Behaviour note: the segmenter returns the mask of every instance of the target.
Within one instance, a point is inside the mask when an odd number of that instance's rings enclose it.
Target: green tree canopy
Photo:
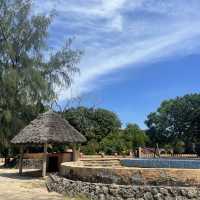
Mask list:
[[[116,114],[110,111],[103,109],[98,108],[98,109],[82,107],[77,107],[79,108],[71,108],[64,112],[64,116],[66,120],[84,135],[86,136],[88,142],[86,147],[87,151],[89,149],[93,149],[93,153],[94,152],[99,150],[99,142],[105,137],[109,134],[116,131],[121,127],[121,123],[119,119]]]
[[[192,94],[181,97],[178,97],[174,99],[168,100],[163,102],[156,112],[149,114],[149,115],[146,121],[146,125],[148,126],[149,130],[147,131],[151,139],[152,143],[166,144],[172,143],[170,144],[176,143],[179,141],[183,141],[186,145],[189,143],[195,143],[200,142],[200,94]]]
[[[123,153],[127,153],[131,151],[136,149],[138,147],[144,146],[148,141],[148,137],[145,133],[145,132],[140,129],[138,125],[134,124],[128,124],[126,128],[123,131],[122,129],[111,133],[102,140],[100,146],[101,146],[101,150],[108,154],[117,153],[121,154]]]
[[[134,150],[138,147],[142,147],[147,143],[149,139],[145,132],[141,130],[139,126],[136,124],[128,124],[125,130],[124,131],[124,135],[127,145],[128,148]]]
[[[103,109],[98,108],[98,109],[82,107],[77,107],[79,108],[71,108],[67,110],[64,114],[65,119],[68,120],[70,124],[71,124],[78,130],[87,137],[88,140],[94,139],[99,142],[100,141],[106,136],[110,133],[115,131],[119,129],[121,127],[121,123],[116,114],[110,111]]]
[[[78,71],[76,65],[80,57],[80,51],[74,50],[70,47],[71,41],[68,40],[64,46],[58,51],[51,50],[48,45],[48,29],[53,19],[53,15],[34,15],[31,9],[31,0],[0,0],[0,83],[1,87],[0,92],[0,134],[1,140],[4,145],[8,143],[10,138],[33,117],[36,113],[41,111],[42,104],[46,104],[57,99],[55,88],[68,87],[71,83],[73,74]],[[31,114],[30,110],[34,110],[34,115]],[[25,113],[31,116],[24,116]]]
[[[127,140],[126,142],[124,135],[124,131],[123,130],[119,130],[115,132],[113,132],[111,133],[101,140],[100,147],[101,151],[105,152],[105,153],[110,155],[111,154],[118,153],[120,154],[128,151],[129,150],[126,144],[127,144]]]

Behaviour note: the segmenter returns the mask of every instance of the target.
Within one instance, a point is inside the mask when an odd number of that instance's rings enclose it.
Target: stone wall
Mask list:
[[[26,169],[42,169],[43,155],[45,154],[41,153],[25,153],[23,157],[23,168]],[[68,162],[72,160],[72,153],[70,152],[66,152],[62,153],[48,153],[47,158],[47,168],[48,170],[49,159],[52,157],[57,157],[58,159],[58,163],[55,162],[55,169],[59,166],[64,162]],[[19,161],[17,158],[17,161],[15,163],[15,167],[18,168],[19,168]]]
[[[38,159],[23,159],[23,168],[26,169],[42,169],[42,160]],[[16,168],[19,168],[19,162],[17,159]]]
[[[47,180],[47,186],[50,191],[54,191],[60,193],[65,194],[71,197],[74,197],[78,195],[85,195],[88,199],[95,200],[153,200],[186,200],[191,199],[195,200],[200,199],[200,189],[195,187],[167,187],[161,186],[163,187],[149,186],[132,186],[134,185],[129,186],[112,184],[88,183],[90,182],[73,181],[59,176],[55,174],[51,174]]]
[[[83,162],[67,162],[61,164],[60,171],[60,175],[69,179],[74,180],[78,180],[86,182],[103,183],[109,184],[114,183],[120,185],[168,185],[173,186],[171,185],[188,186],[200,186],[200,169],[181,169],[159,168],[144,168],[122,167],[115,167],[109,166],[111,167],[99,166],[85,166]]]

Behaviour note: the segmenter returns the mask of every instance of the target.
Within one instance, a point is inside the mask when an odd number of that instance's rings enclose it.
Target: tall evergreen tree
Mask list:
[[[71,40],[67,41],[65,46],[56,52],[54,50],[52,53],[48,45],[48,29],[53,19],[53,15],[34,15],[32,11],[32,5],[30,0],[0,0],[0,88],[0,142],[1,148],[7,149],[10,139],[13,135],[39,112],[40,112],[44,109],[43,105],[55,100],[57,98],[55,88],[63,87],[67,87],[71,84],[73,74],[79,71],[76,65],[80,58],[81,51],[71,49]],[[31,113],[28,117],[26,113]]]

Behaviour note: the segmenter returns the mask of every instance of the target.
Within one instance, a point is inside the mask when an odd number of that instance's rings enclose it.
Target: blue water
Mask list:
[[[185,160],[167,159],[125,159],[121,160],[122,165],[129,167],[133,167],[148,168],[179,168],[196,169],[200,169],[200,160]]]

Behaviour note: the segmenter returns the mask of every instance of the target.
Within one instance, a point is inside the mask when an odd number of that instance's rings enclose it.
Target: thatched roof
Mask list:
[[[44,143],[53,144],[67,144],[78,143],[82,143],[86,141],[86,138],[73,127],[64,119],[58,114],[57,114],[52,111],[48,111],[48,112],[41,114],[27,126],[18,133],[11,141],[11,143],[18,144],[46,144]]]

